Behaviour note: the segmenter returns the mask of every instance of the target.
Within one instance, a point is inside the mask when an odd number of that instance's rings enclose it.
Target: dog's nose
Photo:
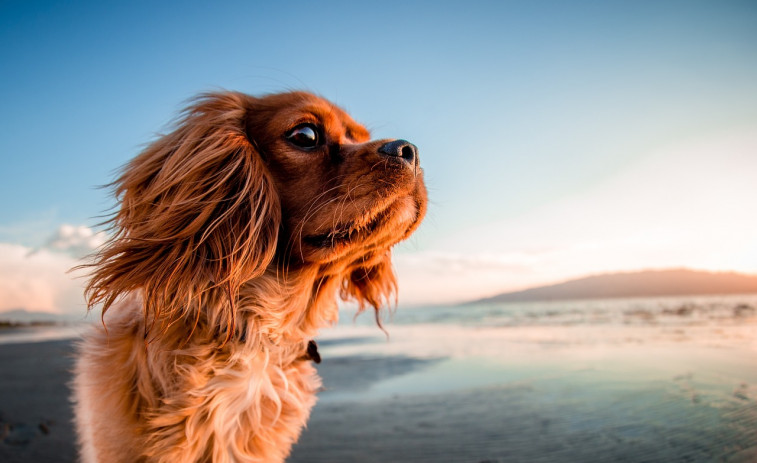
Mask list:
[[[411,143],[405,140],[399,139],[386,143],[378,148],[378,152],[387,156],[397,157],[405,160],[412,166],[416,164],[418,158],[417,147]]]

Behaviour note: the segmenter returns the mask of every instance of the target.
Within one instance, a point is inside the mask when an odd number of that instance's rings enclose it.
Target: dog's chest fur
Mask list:
[[[81,406],[76,418],[79,430],[89,430],[80,437],[83,461],[151,461],[276,462],[285,458],[306,422],[321,384],[314,368],[305,355],[307,343],[279,346],[254,340],[232,340],[222,350],[211,344],[190,344],[178,349],[167,349],[164,336],[146,346],[136,334],[144,328],[138,301],[134,300],[119,307],[118,316],[107,320],[108,334],[99,326],[86,336],[80,347],[81,356],[77,364],[76,400]],[[119,436],[106,435],[114,428],[119,428]],[[129,440],[124,438],[125,431],[133,437]]]

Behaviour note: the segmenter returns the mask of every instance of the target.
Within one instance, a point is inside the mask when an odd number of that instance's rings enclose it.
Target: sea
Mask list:
[[[485,373],[490,370],[515,377],[518,370],[545,369],[551,371],[624,370],[636,378],[668,375],[672,369],[685,376],[688,369],[708,372],[722,369],[732,371],[735,378],[743,378],[742,389],[757,382],[757,294],[744,295],[672,297],[508,303],[412,308],[399,308],[381,316],[383,327],[378,327],[373,314],[344,310],[336,326],[323,331],[320,341],[326,356],[401,356],[459,364],[467,372],[463,375],[471,387],[501,383],[501,374],[492,376]],[[450,381],[430,381],[429,389],[456,388],[458,380],[450,377]],[[484,372],[476,371],[485,364]]]

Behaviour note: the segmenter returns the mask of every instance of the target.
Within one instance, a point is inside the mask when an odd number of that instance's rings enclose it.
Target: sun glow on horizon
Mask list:
[[[515,219],[474,227],[439,241],[424,251],[397,255],[397,266],[403,291],[401,300],[410,304],[463,301],[593,274],[648,269],[687,268],[714,271],[757,273],[757,214],[749,214],[748,199],[757,197],[757,183],[753,180],[757,167],[757,131],[757,127],[673,145],[651,152],[635,165],[600,184],[554,202]]]

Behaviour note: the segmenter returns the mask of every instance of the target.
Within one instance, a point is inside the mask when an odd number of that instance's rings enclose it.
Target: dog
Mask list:
[[[81,339],[73,380],[75,416],[81,459],[85,462],[280,462],[286,459],[307,420],[321,384],[313,363],[320,359],[314,340],[320,328],[337,322],[339,298],[376,311],[396,302],[397,281],[391,265],[391,248],[414,232],[426,213],[427,195],[416,146],[404,140],[371,140],[369,131],[332,103],[310,93],[292,92],[255,97],[233,91],[202,94],[185,110],[172,132],[159,138],[123,167],[112,187],[119,205],[109,220],[111,236],[88,265],[91,275],[86,291],[89,306],[102,308],[102,320]]]

